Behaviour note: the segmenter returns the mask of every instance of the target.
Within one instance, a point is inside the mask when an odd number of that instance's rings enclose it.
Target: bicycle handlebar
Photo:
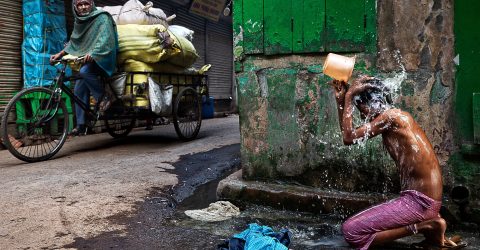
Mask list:
[[[56,64],[60,63],[62,64],[66,64],[71,62],[76,63],[82,62],[85,58],[85,56],[80,56],[82,57],[72,58],[66,58],[62,57],[62,58],[58,60],[54,60],[50,62],[53,64]]]

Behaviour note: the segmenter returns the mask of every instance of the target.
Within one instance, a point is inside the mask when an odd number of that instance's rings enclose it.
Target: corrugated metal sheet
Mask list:
[[[22,80],[22,64],[21,49],[23,33],[22,1],[16,0],[4,0],[0,6],[0,88],[0,112],[3,112],[4,108],[15,92],[21,89],[23,85]]]
[[[209,64],[212,64],[212,68],[209,73],[210,93],[215,99],[228,99],[232,97],[233,75],[233,36],[232,23],[219,21],[218,23],[208,22],[207,27],[207,59]]]

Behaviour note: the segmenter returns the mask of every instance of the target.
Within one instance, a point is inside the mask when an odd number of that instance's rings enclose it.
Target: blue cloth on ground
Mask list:
[[[290,232],[286,229],[282,229],[279,233],[274,232],[270,227],[266,226],[261,226],[255,223],[252,223],[247,230],[235,235],[229,240],[223,244],[218,246],[218,250],[288,250],[288,246],[290,245],[292,236]]]

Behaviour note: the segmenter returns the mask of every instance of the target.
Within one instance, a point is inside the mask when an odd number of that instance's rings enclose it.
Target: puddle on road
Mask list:
[[[203,209],[209,206],[210,203],[216,202],[216,190],[219,180],[216,180],[199,187],[193,195],[189,197],[179,204],[175,213],[167,222],[167,226],[192,229],[198,231],[208,232],[208,234],[220,236],[223,240],[227,240],[235,234],[239,233],[248,228],[248,224],[253,223],[269,226],[275,231],[279,231],[284,228],[288,229],[293,233],[292,243],[289,248],[310,250],[317,249],[351,249],[344,240],[340,232],[342,222],[345,220],[339,216],[307,213],[283,210],[249,204],[239,204],[242,211],[240,216],[221,222],[204,222],[192,219],[185,215],[184,211],[188,210]],[[415,242],[421,242],[424,238],[420,235],[416,235],[400,239],[388,245],[377,249],[391,250],[396,249],[411,249],[410,245]],[[461,230],[463,231],[447,232],[447,235],[460,234],[470,246],[464,249],[477,249],[478,243],[478,232]]]
[[[279,231],[284,228],[288,229],[293,233],[292,243],[289,248],[309,250],[318,249],[351,249],[344,240],[340,232],[341,224],[344,220],[339,217],[328,215],[322,215],[278,210],[266,207],[253,205],[245,207],[240,216],[232,219],[220,222],[205,222],[193,220],[184,214],[185,209],[178,209],[173,217],[167,222],[170,226],[193,229],[197,231],[209,232],[208,234],[220,236],[223,240],[227,240],[235,234],[239,233],[248,228],[248,224],[255,223],[271,227],[275,231]],[[416,235],[400,239],[378,249],[388,250],[399,249],[411,249],[410,245],[415,242],[421,242],[424,238],[420,235]],[[478,232],[466,231],[457,231],[455,232],[447,232],[448,237],[455,234],[462,235],[465,242],[469,243],[469,247],[463,249],[478,249],[479,243]],[[208,205],[200,207],[192,207],[189,209],[204,209]]]
[[[217,200],[216,194],[216,190],[220,181],[239,170],[240,170],[240,164],[235,165],[233,169],[230,169],[224,172],[220,178],[214,180],[200,186],[196,188],[192,195],[186,198],[178,205],[178,209],[183,211],[196,209],[208,207],[212,203],[216,202]]]
[[[262,225],[266,225],[277,231],[281,229],[286,228],[292,232],[293,236],[291,248],[298,249],[317,249],[320,247],[334,247],[338,249],[350,249],[340,234],[341,218],[329,215],[316,215],[314,214],[272,209],[267,207],[250,204],[239,204],[242,211],[240,216],[229,220],[218,222],[203,222],[192,219],[185,215],[186,210],[202,209],[207,207],[212,203],[217,201],[216,194],[216,190],[221,178],[202,185],[197,188],[193,195],[187,198],[178,204],[176,212],[167,223],[169,226],[185,228],[208,232],[209,234],[221,236],[225,240],[238,233],[246,229],[250,223],[256,223]],[[234,172],[234,170],[228,172]]]
[[[135,213],[112,218],[112,223],[125,225],[126,229],[120,232],[106,232],[96,236],[87,238],[76,238],[74,242],[60,248],[93,249],[198,249],[216,249],[216,245],[238,233],[246,229],[250,223],[255,223],[268,226],[277,231],[283,228],[289,229],[293,234],[291,249],[301,250],[320,249],[350,249],[340,233],[340,229],[343,219],[335,216],[296,212],[273,209],[268,207],[245,204],[239,206],[242,211],[241,216],[221,222],[204,222],[193,220],[184,214],[184,210],[202,209],[208,207],[210,203],[216,202],[216,189],[220,180],[239,169],[239,156],[240,146],[237,144],[213,150],[209,152],[183,156],[180,161],[175,163],[175,172],[182,184],[172,187],[152,190],[151,194],[142,202],[138,203]],[[415,238],[409,237],[382,249],[407,249],[410,243],[424,240],[420,235]],[[478,231],[475,233],[460,233],[472,247],[465,249],[478,249]],[[206,181],[206,184],[198,185]]]
[[[277,210],[261,206],[251,205],[247,205],[244,209],[239,217],[220,222],[205,222],[193,220],[184,214],[185,209],[181,205],[175,215],[169,222],[170,225],[178,227],[187,228],[208,232],[209,234],[218,235],[224,239],[228,239],[235,234],[247,229],[249,223],[255,223],[268,226],[277,231],[284,228],[289,229],[293,234],[292,244],[289,248],[298,249],[318,249],[319,246],[334,246],[341,249],[341,247],[349,247],[344,241],[342,236],[337,234],[340,226],[340,220],[332,216],[312,215],[314,214]],[[201,207],[192,207],[189,209],[201,209],[207,206]]]

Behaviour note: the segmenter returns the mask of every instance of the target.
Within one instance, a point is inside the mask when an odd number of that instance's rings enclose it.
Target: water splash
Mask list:
[[[394,53],[394,57],[396,60],[401,69],[400,73],[396,73],[393,77],[384,79],[383,82],[385,86],[389,88],[392,95],[392,100],[395,102],[398,98],[400,95],[400,88],[403,81],[407,79],[407,75],[405,67],[403,63],[402,62],[403,59],[401,55],[399,50],[395,50]]]
[[[395,74],[393,77],[384,79],[382,82],[385,87],[381,92],[373,91],[369,93],[372,99],[380,100],[384,98],[383,91],[387,91],[390,93],[392,101],[395,102],[400,95],[400,91],[401,85],[407,78],[407,73],[404,65],[402,62],[403,58],[399,50],[395,50],[393,55],[401,70],[400,72]],[[369,133],[372,131],[369,125],[366,130],[367,130],[365,134],[362,138],[356,139],[354,142],[360,146],[360,147],[365,148]],[[373,109],[384,110],[392,107],[387,103],[381,102],[372,102],[371,104]],[[353,124],[368,124],[370,123],[372,116],[364,118],[364,120],[356,119]],[[359,96],[355,96],[353,101],[355,102],[359,101],[360,97]]]

